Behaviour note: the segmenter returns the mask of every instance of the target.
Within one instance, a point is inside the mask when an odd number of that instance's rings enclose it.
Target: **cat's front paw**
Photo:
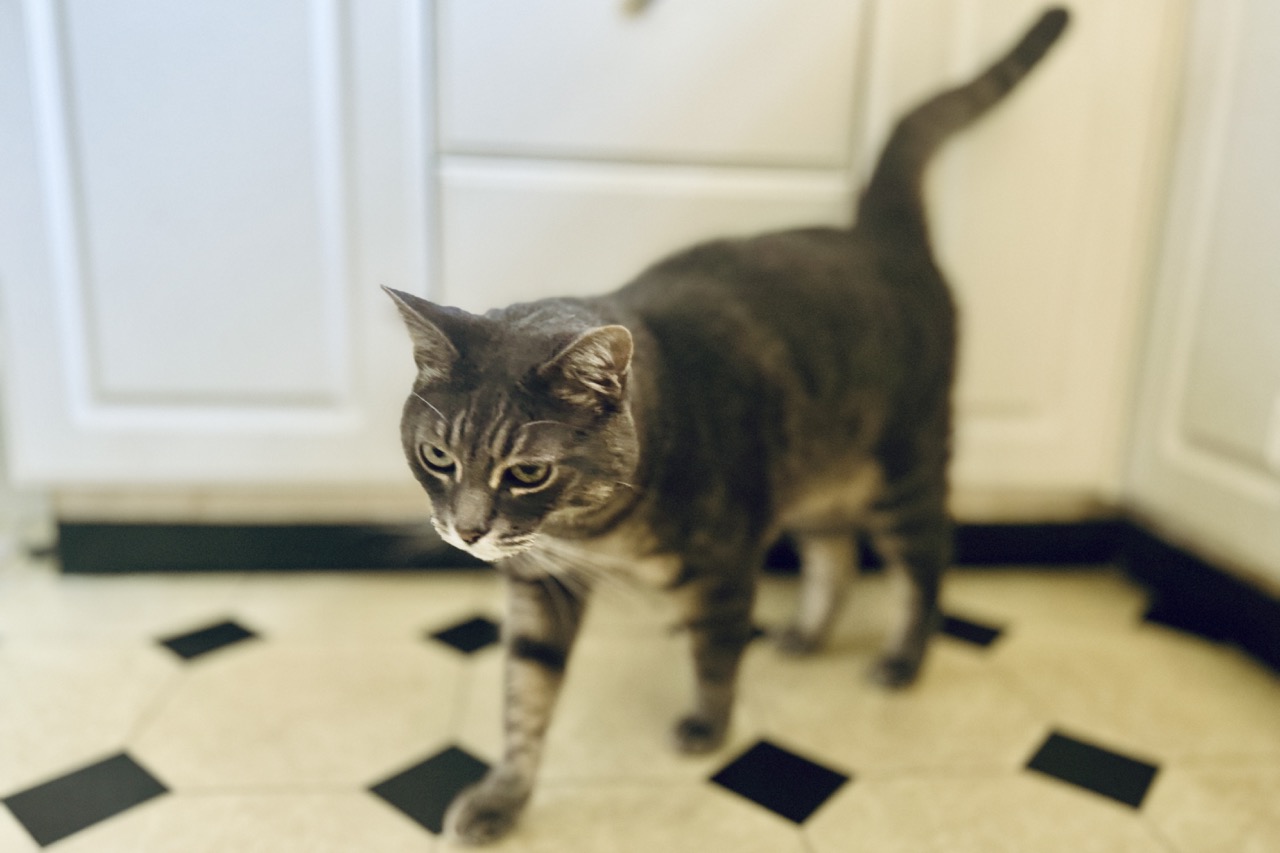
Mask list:
[[[527,793],[518,792],[508,785],[486,781],[461,792],[450,805],[445,816],[444,826],[446,835],[462,843],[470,845],[482,845],[491,843],[506,835],[514,826],[528,798]]]
[[[703,754],[711,752],[720,747],[724,741],[727,731],[727,721],[715,721],[697,714],[690,714],[677,722],[672,732],[672,737],[676,750],[686,754]]]

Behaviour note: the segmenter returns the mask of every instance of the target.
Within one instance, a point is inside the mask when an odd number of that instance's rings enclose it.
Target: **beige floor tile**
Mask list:
[[[878,853],[1117,853],[1168,853],[1167,847],[1127,808],[1051,780],[1026,775],[991,777],[940,776],[857,781],[813,816],[805,830],[815,853],[847,853],[851,850],[866,850]]]
[[[198,660],[137,739],[131,750],[137,759],[177,790],[232,786],[366,785],[437,747],[448,738],[456,710],[456,688],[461,664],[455,655],[415,643],[327,646],[249,641]]]
[[[170,795],[149,802],[118,817],[73,835],[51,848],[63,853],[270,853],[353,853],[360,850],[381,853],[422,853],[433,849],[434,841],[422,829],[370,795],[360,792],[277,793]]]
[[[8,853],[37,853],[41,849],[7,809],[0,807],[0,849]]]
[[[749,658],[743,674],[741,703],[764,731],[774,733],[804,750],[858,774],[945,768],[1010,768],[1022,763],[1047,730],[1047,721],[986,664],[983,653],[939,639],[934,646],[918,683],[905,691],[891,691],[870,682],[866,677],[874,652],[846,653],[838,649],[803,660],[787,658],[764,646]]]
[[[1183,853],[1270,853],[1280,850],[1280,760],[1269,763],[1189,767],[1174,765],[1163,767],[1144,805],[1144,816]]]
[[[896,611],[895,588],[885,575],[862,577],[826,651],[805,661],[782,657],[766,640],[752,645],[745,664],[736,726],[724,751],[694,761],[678,755],[667,744],[670,726],[691,700],[688,637],[669,632],[675,614],[661,594],[619,586],[596,594],[549,739],[543,777],[523,824],[497,851],[765,850],[804,853],[972,851],[1187,853],[1269,853],[1280,848],[1280,679],[1237,653],[1138,621],[1144,594],[1108,570],[1060,572],[1003,570],[954,572],[944,595],[950,612],[1008,628],[986,651],[940,637],[919,686],[893,694],[867,682],[865,674]],[[423,640],[423,633],[476,613],[502,615],[502,582],[490,573],[230,575],[61,578],[43,567],[0,571],[0,795],[6,795],[124,749],[175,790],[52,847],[74,853],[209,851],[452,850],[364,789],[455,740],[488,761],[500,754],[502,651],[497,646],[468,657]],[[760,736],[856,776],[801,829],[704,781]],[[1141,812],[1019,769],[1051,727],[1156,762],[1161,770]],[[184,664],[154,642],[230,616],[263,636]],[[761,586],[756,621],[770,628],[785,624],[795,603],[795,579],[770,577]],[[4,807],[0,807],[0,850],[33,853],[38,849]]]
[[[122,575],[116,576],[60,575],[49,566],[36,566],[0,579],[0,631],[6,637],[39,639],[113,641],[133,640],[146,642],[162,636],[188,631],[226,618],[245,578],[240,574],[193,575]]]
[[[376,573],[347,574],[329,573],[251,576],[234,604],[237,617],[265,635],[278,639],[346,642],[379,638],[418,639],[426,632],[479,612],[499,616],[502,611],[501,580],[494,572],[464,572]]]
[[[178,679],[180,666],[168,652],[157,646],[95,645],[6,639],[0,650],[0,794],[7,794],[65,773],[120,750],[133,731]]]
[[[897,694],[870,683],[866,676],[888,619],[883,610],[893,591],[883,578],[869,577],[836,631],[829,650],[813,658],[799,660],[779,655],[767,639],[753,644],[745,659],[734,727],[726,747],[710,757],[692,758],[674,753],[667,738],[671,726],[692,700],[692,672],[686,635],[672,634],[664,610],[599,599],[575,652],[549,736],[542,778],[704,778],[761,736],[776,736],[858,772],[927,767],[1012,767],[1022,762],[1048,729],[1048,720],[984,664],[981,653],[940,640],[920,686]],[[494,649],[469,674],[469,693],[462,731],[464,744],[491,760],[501,753],[501,655]],[[759,614],[777,623],[790,610],[794,581],[770,579],[761,589]]]
[[[687,780],[704,778],[724,763],[727,756],[749,745],[757,729],[747,712],[739,714],[726,747],[710,756],[691,757],[675,752],[668,735],[677,718],[689,709],[692,699],[692,671],[686,638],[655,629],[644,637],[593,636],[588,627],[575,650],[547,740],[541,776],[542,780],[619,779]],[[469,675],[469,693],[460,738],[467,748],[492,761],[501,755],[502,654],[497,648],[484,653]]]
[[[944,597],[945,606],[959,615],[987,619],[997,625],[1007,625],[1013,635],[1054,634],[1067,630],[1078,630],[1115,632],[1132,630],[1147,607],[1146,593],[1112,569],[1027,570],[1007,569],[966,569],[952,571],[947,578]]]
[[[1042,709],[1067,730],[1162,759],[1226,756],[1280,756],[1280,679],[1237,652],[1155,626],[1143,626],[1123,636],[1083,633],[1008,638],[993,650],[992,665],[1009,672]]]
[[[1058,634],[1064,631],[1121,632],[1132,630],[1147,607],[1146,593],[1111,568],[1065,570],[1000,568],[994,569],[967,568],[954,570],[945,577],[943,597],[945,611],[1010,630],[1011,635]],[[895,580],[884,573],[859,576],[852,589],[850,599],[833,632],[832,648],[875,648],[894,621],[901,606]],[[765,577],[758,596],[757,622],[771,628],[785,625],[793,612],[799,584],[797,577]]]
[[[804,841],[793,824],[731,794],[699,784],[645,785],[619,783],[604,785],[548,785],[539,790],[512,836],[489,849],[497,853],[656,853],[706,853],[710,851],[734,851],[738,853],[805,853]],[[461,851],[470,849],[442,841],[440,851]]]
[[[898,615],[902,604],[896,580],[885,573],[860,575],[852,584],[848,598],[832,630],[828,648],[831,652],[869,651],[880,647]],[[796,608],[801,580],[795,576],[766,576],[758,587],[755,614],[755,622],[769,633],[776,633],[789,624]]]

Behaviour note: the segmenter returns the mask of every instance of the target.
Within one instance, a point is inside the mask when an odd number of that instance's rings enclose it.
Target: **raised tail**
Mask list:
[[[858,204],[858,226],[877,230],[916,231],[922,239],[927,233],[922,200],[922,185],[924,169],[933,154],[951,134],[967,126],[1005,97],[1044,56],[1066,28],[1070,16],[1064,8],[1052,8],[1044,13],[1013,49],[969,82],[936,95],[914,109],[897,122]]]

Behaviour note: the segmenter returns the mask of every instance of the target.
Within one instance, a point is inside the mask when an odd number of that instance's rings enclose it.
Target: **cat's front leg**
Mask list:
[[[728,731],[736,690],[736,681],[741,656],[752,635],[751,615],[754,598],[754,585],[749,577],[730,579],[710,579],[694,583],[689,592],[687,625],[690,630],[695,673],[695,701],[693,710],[678,721],[673,732],[674,744],[679,751],[690,754],[711,752],[722,744]]]
[[[505,668],[504,755],[480,783],[460,793],[449,808],[445,818],[446,833],[467,844],[486,844],[503,836],[512,829],[531,794],[547,730],[563,678],[570,651],[578,630],[586,601],[553,577],[531,579],[510,578],[508,589],[508,612],[503,634],[508,648]]]

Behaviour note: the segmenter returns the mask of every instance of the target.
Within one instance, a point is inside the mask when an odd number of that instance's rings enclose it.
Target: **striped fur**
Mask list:
[[[931,254],[920,190],[924,167],[941,142],[1002,99],[1047,51],[1067,24],[1065,12],[1049,11],[1012,51],[971,82],[930,99],[899,122],[860,201],[858,222],[853,229],[813,228],[705,243],[661,261],[620,290],[599,298],[544,300],[475,316],[392,291],[413,338],[419,376],[405,406],[401,433],[409,465],[431,498],[437,528],[447,541],[495,564],[508,578],[505,753],[487,778],[454,801],[446,823],[463,842],[484,843],[508,832],[531,794],[543,744],[589,591],[602,584],[643,582],[668,591],[682,603],[696,674],[693,706],[672,731],[676,748],[690,753],[721,745],[730,722],[739,662],[749,638],[756,575],[768,545],[786,532],[797,538],[803,558],[805,584],[796,618],[780,639],[783,650],[807,654],[821,647],[854,573],[859,530],[906,582],[902,618],[871,675],[889,687],[905,687],[917,677],[937,621],[941,578],[951,556],[951,528],[946,509],[956,331],[952,298]]]

